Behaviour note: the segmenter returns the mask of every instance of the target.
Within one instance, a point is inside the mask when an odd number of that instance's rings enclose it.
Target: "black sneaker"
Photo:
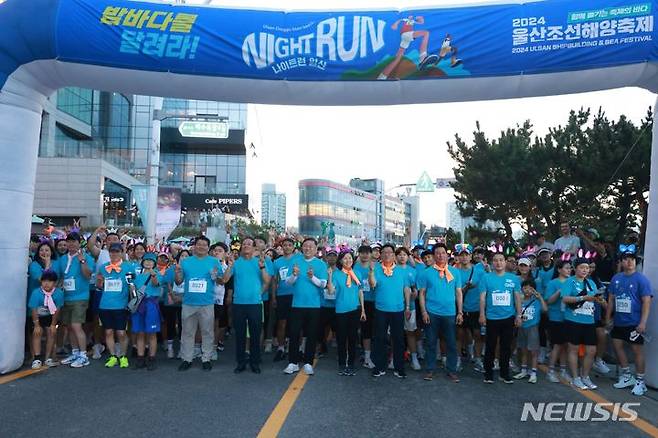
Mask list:
[[[395,370],[393,374],[394,374],[395,377],[403,379],[407,377],[406,372],[403,370],[397,371],[399,370]]]
[[[152,371],[156,369],[157,367],[155,357],[149,356],[146,360],[146,367],[148,371]]]
[[[339,370],[338,375],[341,376],[345,376],[349,374],[347,374],[348,370],[347,368],[342,368],[340,369]]]
[[[234,370],[234,373],[237,374],[241,373],[246,370],[246,364],[240,364],[242,365],[238,365]]]
[[[210,371],[212,369],[212,365],[210,361],[207,361],[202,363],[202,370],[205,371]]]
[[[222,342],[218,342],[217,349],[219,352],[223,352],[225,349],[225,347],[223,343]]]
[[[132,369],[136,370],[138,369],[142,369],[146,367],[145,359],[144,356],[138,356],[136,360],[133,362]]]
[[[355,376],[356,374],[356,370],[353,368],[347,368],[346,372],[346,376]]]
[[[377,378],[386,375],[386,371],[380,370],[382,371],[374,370],[373,369],[371,376]]]
[[[191,368],[192,362],[182,361],[178,368],[179,371],[186,371]]]
[[[259,366],[259,365],[250,365],[251,371],[256,374],[261,374],[261,370]]]
[[[514,382],[514,380],[508,376],[506,377],[501,376],[500,375],[499,380],[503,381],[506,384],[513,384]]]
[[[285,356],[285,354],[284,350],[277,349],[277,350],[274,357],[273,362],[278,362],[283,360]]]

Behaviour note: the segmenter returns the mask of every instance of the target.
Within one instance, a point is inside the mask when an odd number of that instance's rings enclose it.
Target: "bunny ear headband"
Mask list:
[[[503,251],[503,246],[501,245],[497,245],[493,244],[487,247],[487,249],[492,253],[494,254],[501,253],[502,255]]]
[[[597,254],[594,250],[594,252],[587,251],[586,254],[581,248],[578,252],[578,257],[580,258],[584,258],[590,260],[591,260],[595,258]]]
[[[570,261],[570,260],[572,256],[570,253],[564,253],[560,256],[560,260],[565,261]]]

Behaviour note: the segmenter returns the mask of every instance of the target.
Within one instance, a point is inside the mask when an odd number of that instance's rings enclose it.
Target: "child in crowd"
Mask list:
[[[155,269],[157,258],[154,253],[146,253],[141,260],[141,273],[136,276],[134,283],[136,288],[144,293],[144,297],[137,310],[131,317],[131,323],[132,331],[136,334],[137,348],[137,358],[133,366],[134,369],[140,369],[146,367],[150,372],[156,368],[155,359],[157,348],[157,333],[159,333],[161,328],[161,316],[159,308],[159,302],[162,292],[161,283],[164,281],[162,275]],[[149,356],[145,361],[145,340],[148,335]]]
[[[28,305],[33,325],[32,334],[32,344],[34,355],[34,359],[32,363],[32,369],[40,369],[43,363],[43,356],[41,353],[41,343],[44,327],[47,335],[45,355],[45,365],[49,367],[58,365],[51,357],[54,347],[57,328],[57,323],[59,312],[64,304],[64,294],[61,289],[55,287],[58,277],[54,271],[50,270],[45,270],[40,277],[40,286],[32,291]]]
[[[513,377],[516,379],[521,379],[529,377],[529,383],[537,383],[537,369],[538,353],[540,348],[538,327],[541,319],[541,313],[548,310],[547,304],[541,295],[536,289],[536,284],[533,278],[528,278],[521,283],[523,295],[522,308],[522,324],[518,331],[517,342],[517,346],[521,351],[522,368],[520,372]],[[528,373],[528,363],[530,362],[531,369]]]

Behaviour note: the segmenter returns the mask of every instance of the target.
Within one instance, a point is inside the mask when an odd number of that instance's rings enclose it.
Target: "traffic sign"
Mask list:
[[[434,183],[426,172],[423,172],[423,173],[418,181],[416,185],[416,192],[434,192],[435,188]]]
[[[225,139],[229,137],[229,128],[228,121],[221,120],[219,121],[183,121],[179,126],[178,130],[183,137]]]

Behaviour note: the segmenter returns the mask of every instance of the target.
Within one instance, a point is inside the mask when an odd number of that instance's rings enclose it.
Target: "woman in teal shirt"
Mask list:
[[[356,346],[358,339],[358,329],[360,321],[366,321],[362,283],[352,269],[354,260],[351,252],[344,252],[337,259],[337,269],[329,269],[327,287],[330,294],[335,295],[336,325],[336,333],[339,371],[339,375],[346,376],[352,376],[356,373],[354,364],[356,353]]]

